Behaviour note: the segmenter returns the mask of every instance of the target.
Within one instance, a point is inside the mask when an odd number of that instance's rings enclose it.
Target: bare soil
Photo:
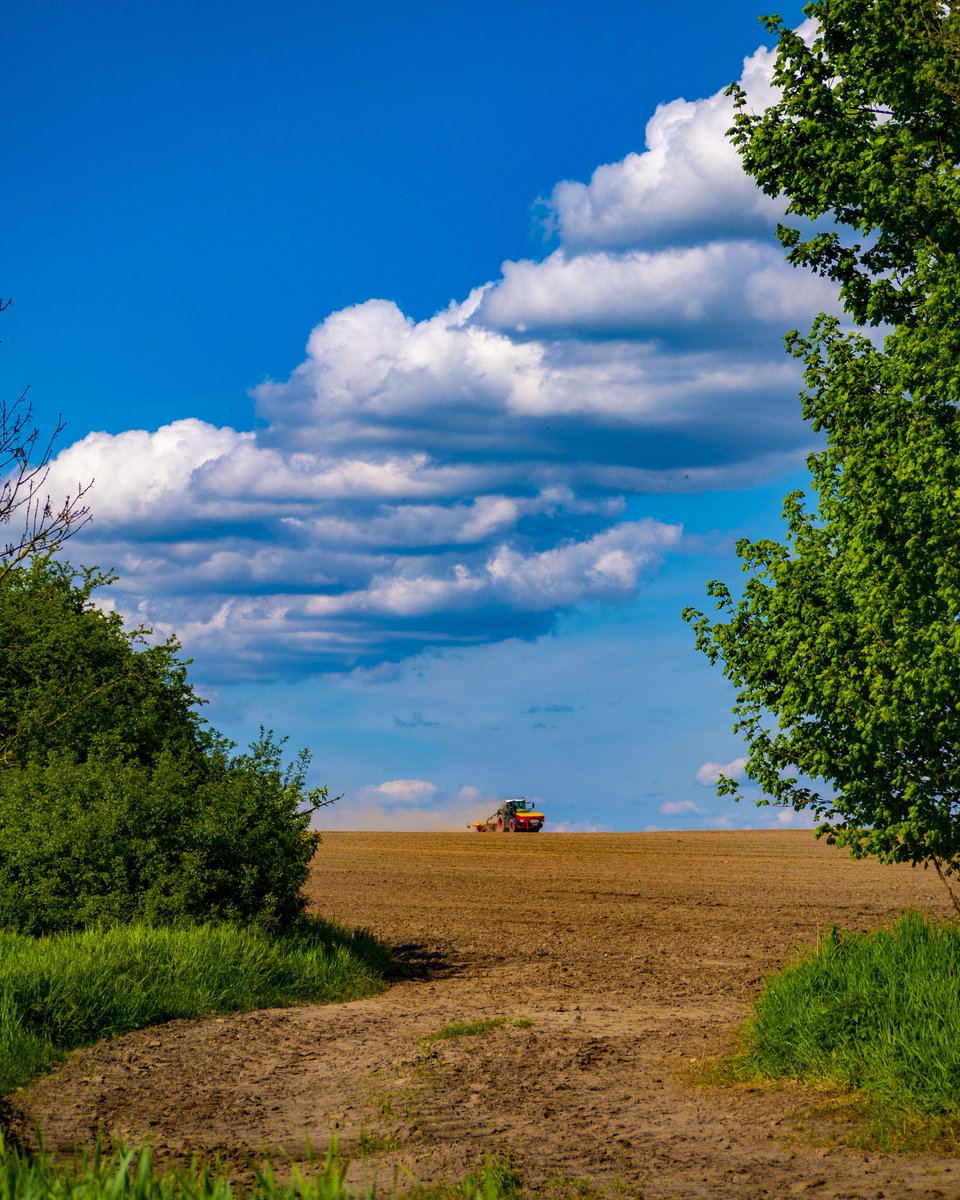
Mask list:
[[[318,854],[308,889],[322,915],[373,929],[397,949],[397,980],[380,996],[343,1005],[265,1011],[154,1028],[82,1051],[14,1099],[25,1129],[37,1125],[49,1149],[68,1154],[103,1130],[130,1140],[150,1138],[162,1158],[219,1154],[240,1162],[265,1150],[299,1161],[326,1148],[332,1135],[352,1158],[351,1179],[367,1184],[454,1179],[492,1154],[508,1158],[532,1186],[548,1185],[574,1196],[578,1179],[600,1190],[667,1200],[745,1200],[792,1195],[871,1200],[960,1196],[960,1161],[940,1156],[869,1153],[846,1146],[822,1109],[829,1098],[806,1089],[725,1088],[698,1084],[696,1064],[730,1048],[762,979],[830,926],[874,929],[908,906],[946,917],[948,908],[932,873],[855,862],[803,832],[528,835],[329,833]],[[511,1021],[483,1035],[431,1041],[427,1036],[454,1022],[503,1016]]]

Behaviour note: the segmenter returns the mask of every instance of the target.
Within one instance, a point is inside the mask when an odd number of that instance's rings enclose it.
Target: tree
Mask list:
[[[838,228],[809,232],[805,238],[798,229],[784,225],[777,230],[792,263],[809,267],[839,282],[845,307],[858,324],[890,323],[902,333],[931,325],[955,350],[957,336],[951,307],[957,296],[960,243],[958,214],[960,138],[958,66],[960,62],[960,13],[940,0],[816,0],[803,11],[817,21],[818,33],[810,46],[774,16],[763,21],[779,38],[773,79],[781,98],[759,115],[749,111],[749,97],[734,83],[735,124],[730,133],[747,171],[767,194],[787,196],[789,214],[817,220],[827,215]],[[924,367],[947,367],[955,387],[959,356],[947,363],[921,343],[916,361]],[[860,240],[843,240],[848,229]]]
[[[91,484],[80,485],[59,504],[54,504],[46,490],[53,447],[64,426],[60,420],[47,442],[41,442],[39,427],[32,422],[32,410],[24,391],[12,405],[0,399],[0,526],[10,526],[11,539],[0,545],[0,580],[10,570],[36,553],[51,553],[90,520],[90,509],[82,502]],[[0,313],[9,307],[10,301],[0,300]]]
[[[94,592],[111,580],[94,570],[77,571],[61,561],[37,556],[0,577],[0,926],[35,933],[136,918],[158,921],[235,919],[288,928],[303,912],[302,888],[318,838],[308,830],[313,810],[328,802],[326,788],[306,789],[307,752],[284,766],[283,745],[266,732],[243,755],[202,721],[176,640],[150,645],[147,630],[125,631],[120,616],[95,605]]]
[[[0,578],[0,764],[22,766],[67,751],[79,763],[95,755],[151,765],[164,748],[186,759],[205,753],[203,725],[196,710],[201,703],[187,679],[187,665],[178,659],[179,645],[174,637],[161,644],[150,644],[147,629],[124,630],[121,614],[96,607],[93,594],[111,583],[113,578],[94,569],[77,570],[66,563],[45,555],[10,570]]]
[[[960,909],[947,878],[960,870],[960,409],[960,326],[955,315],[960,289],[960,153],[958,19],[953,7],[929,0],[818,0],[805,10],[819,28],[810,46],[772,17],[767,25],[779,35],[775,74],[781,98],[761,115],[748,112],[747,99],[736,86],[734,137],[746,169],[769,194],[786,193],[789,213],[833,226],[778,230],[790,260],[838,281],[847,313],[860,325],[883,325],[883,334],[844,333],[837,321],[820,315],[809,338],[790,333],[787,345],[805,364],[804,416],[827,444],[809,459],[812,499],[795,492],[785,500],[786,541],[741,541],[736,550],[748,577],[739,599],[716,580],[708,589],[723,620],[687,608],[699,649],[720,664],[737,689],[734,728],[748,740],[747,774],[771,801],[815,812],[818,835],[880,860],[934,865]],[[720,792],[738,795],[737,782],[721,778]]]

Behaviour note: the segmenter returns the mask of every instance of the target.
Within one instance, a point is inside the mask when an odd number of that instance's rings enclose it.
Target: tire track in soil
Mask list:
[[[22,1131],[38,1127],[49,1150],[63,1155],[91,1142],[98,1129],[133,1140],[150,1137],[160,1159],[219,1154],[239,1163],[264,1149],[303,1161],[307,1145],[323,1153],[332,1134],[353,1159],[349,1178],[358,1183],[454,1179],[493,1153],[508,1157],[531,1185],[584,1178],[605,1192],[625,1188],[650,1200],[740,1200],[797,1195],[836,1200],[927,1200],[960,1197],[960,1168],[952,1158],[871,1154],[837,1145],[828,1122],[813,1112],[824,1098],[797,1088],[772,1091],[697,1087],[689,1065],[728,1048],[761,978],[835,921],[844,928],[875,928],[909,905],[947,917],[935,879],[922,872],[854,862],[804,833],[782,831],[615,835],[327,834],[308,888],[318,910],[349,925],[367,925],[397,947],[398,981],[380,996],[347,1004],[260,1012],[161,1026],[82,1051],[13,1099]],[[530,1020],[529,1028],[506,1024],[482,1036],[430,1041],[428,1035],[455,1021],[501,1016]]]

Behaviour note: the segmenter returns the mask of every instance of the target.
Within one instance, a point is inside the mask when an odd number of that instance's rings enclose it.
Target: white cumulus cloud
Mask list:
[[[714,762],[704,763],[696,772],[696,780],[702,785],[708,787],[715,785],[718,781],[721,775],[733,779],[739,779],[744,777],[744,770],[747,761],[746,757],[737,757],[729,762],[722,764]]]
[[[381,804],[407,808],[414,807],[422,807],[433,802],[439,796],[439,789],[435,783],[417,779],[398,779],[362,788],[356,797],[360,803],[375,801]]]
[[[700,815],[705,811],[692,801],[686,800],[684,801],[668,801],[661,804],[658,810],[661,814],[668,815]]]
[[[785,322],[806,318],[811,311],[835,305],[836,295],[833,285],[816,276],[802,276],[785,262],[781,250],[765,242],[736,240],[654,250],[573,254],[559,249],[543,261],[506,262],[503,266],[503,280],[483,294],[477,313],[490,327],[527,334],[554,332],[640,334],[651,340],[726,344],[757,345],[757,326],[782,329]]]
[[[597,167],[588,184],[567,180],[556,185],[549,205],[563,242],[572,249],[648,247],[697,242],[717,236],[761,235],[773,228],[782,215],[782,206],[762,194],[740,170],[738,155],[725,136],[733,121],[732,101],[722,91],[693,103],[680,98],[659,106],[646,126],[645,151],[629,153],[622,161]],[[773,98],[770,82],[774,52],[761,48],[745,60],[741,80],[755,108],[765,107]]]
[[[770,233],[783,208],[747,180],[724,133],[731,122],[730,100],[720,95],[660,105],[646,127],[645,148],[598,168],[588,182],[559,182],[549,202],[560,245],[542,261],[506,262],[501,276],[424,320],[413,320],[389,299],[375,298],[328,315],[309,333],[304,360],[286,378],[256,387],[257,430],[239,431],[188,419],[150,430],[92,434],[62,452],[51,467],[50,490],[66,492],[91,478],[94,521],[79,539],[121,576],[114,600],[121,612],[181,636],[189,653],[204,653],[206,669],[249,677],[374,668],[421,652],[547,634],[565,609],[627,601],[682,539],[679,525],[623,515],[632,496],[750,485],[800,463],[812,445],[799,414],[797,365],[783,356],[781,333],[831,304],[831,289],[786,267]],[[771,51],[761,50],[744,61],[743,81],[758,107],[770,97]],[[388,805],[387,793],[363,801]]]

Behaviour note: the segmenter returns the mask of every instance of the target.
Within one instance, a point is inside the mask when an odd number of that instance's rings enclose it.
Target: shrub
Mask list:
[[[112,582],[112,577],[95,569],[78,569],[46,557],[7,571],[0,582],[0,765],[19,766],[67,753],[81,762],[92,754],[150,764],[164,748],[174,749],[180,758],[202,756],[205,745],[202,721],[195,710],[200,703],[187,679],[187,664],[177,658],[177,639],[150,645],[148,629],[125,630],[121,614],[96,607],[92,595]]]
[[[125,631],[119,615],[94,606],[91,593],[111,580],[107,576],[44,559],[10,570],[0,580],[0,927],[37,934],[136,919],[159,921],[253,920],[278,929],[288,928],[304,910],[300,893],[318,837],[308,831],[311,813],[326,800],[326,789],[305,789],[306,751],[285,767],[281,741],[264,731],[247,753],[241,753],[202,722],[175,640],[148,646],[146,630]]]
[[[141,918],[154,923],[222,919],[251,920],[286,929],[303,911],[302,887],[318,837],[307,830],[312,809],[302,807],[304,758],[284,770],[278,745],[266,734],[247,754],[195,764],[164,750],[152,765],[98,757],[79,762],[66,757],[0,771],[0,927],[36,934]]]

